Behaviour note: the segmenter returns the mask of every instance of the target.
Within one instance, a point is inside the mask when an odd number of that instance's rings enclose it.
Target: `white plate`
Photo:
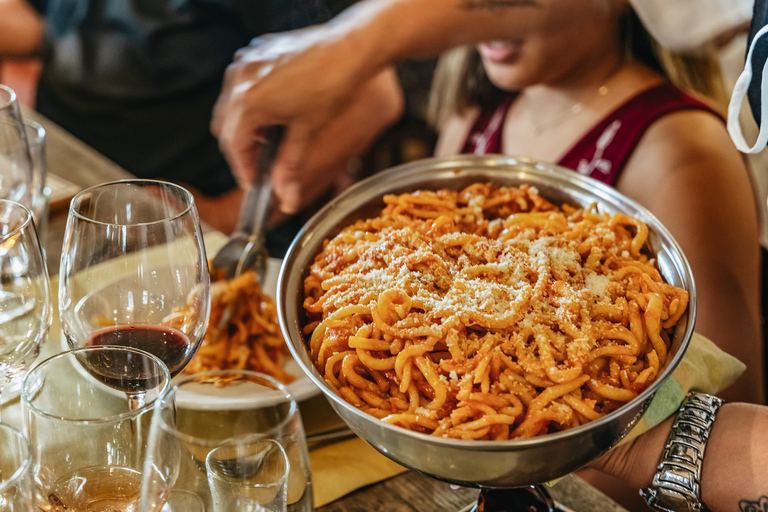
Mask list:
[[[222,410],[235,409],[244,405],[252,406],[262,402],[274,402],[277,397],[259,397],[238,395],[237,387],[228,388],[226,387],[214,389],[210,386],[201,385],[187,388],[193,390],[181,392],[177,395],[177,405],[184,408],[193,409]],[[294,381],[286,386],[289,393],[298,401],[302,401],[317,395],[321,393],[320,389],[309,379],[290,355],[285,358],[284,370],[295,377]],[[277,279],[282,259],[269,258],[263,289],[266,294],[274,298],[276,293]],[[70,349],[62,332],[61,339],[61,345],[64,350]],[[183,376],[195,375],[183,373],[174,379],[172,383]]]
[[[188,384],[176,394],[176,403],[179,408],[200,410],[233,410],[244,408],[270,405],[282,401],[282,394],[272,393],[244,395],[240,393],[236,385],[218,388],[209,384]],[[286,386],[288,391],[296,401],[301,401],[317,395],[321,392],[302,371],[299,365],[290,357],[284,368],[287,372],[296,376],[296,380],[290,384]],[[187,377],[191,374],[183,374]]]

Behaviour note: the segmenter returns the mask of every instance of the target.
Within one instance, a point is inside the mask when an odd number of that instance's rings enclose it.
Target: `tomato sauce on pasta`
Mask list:
[[[263,291],[253,271],[248,271],[233,279],[227,281],[223,275],[212,274],[211,312],[206,332],[198,352],[184,369],[184,373],[195,374],[213,370],[235,369],[260,372],[271,376],[284,384],[292,383],[296,378],[284,369],[285,362],[291,357],[280,330],[277,320],[277,310],[274,300]],[[186,306],[164,320],[167,325],[178,327],[192,311]],[[215,380],[218,385],[228,384],[218,375]]]
[[[474,184],[460,191],[440,190],[385,196],[380,215],[353,223],[323,244],[304,282],[304,307],[308,321],[304,328],[311,360],[332,389],[354,406],[391,424],[446,438],[489,440],[525,438],[570,428],[603,416],[636,397],[655,379],[666,360],[674,327],[688,306],[688,292],[665,282],[647,245],[648,229],[644,223],[630,215],[599,213],[595,204],[581,210],[567,205],[558,207],[541,197],[534,188]]]

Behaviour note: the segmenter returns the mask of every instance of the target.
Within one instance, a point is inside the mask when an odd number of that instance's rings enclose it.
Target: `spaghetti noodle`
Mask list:
[[[324,244],[304,282],[307,344],[313,362],[330,387],[355,407],[392,424],[441,437],[490,440],[526,438],[572,427],[596,419],[630,401],[654,381],[666,359],[674,326],[688,307],[688,292],[664,282],[647,247],[648,228],[639,220],[628,215],[599,213],[594,204],[587,208],[557,207],[539,196],[535,189],[475,184],[460,191],[424,191],[384,197],[385,207],[379,216],[354,222]]]
[[[200,348],[188,365],[184,368],[184,372],[192,374],[221,369],[249,370],[267,374],[286,384],[293,382],[296,378],[284,369],[285,358],[291,356],[278,327],[276,306],[272,298],[263,293],[254,273],[249,271],[231,280],[219,280],[212,283],[211,312],[208,327]],[[184,319],[184,311],[180,311],[170,316],[164,322],[171,326]]]

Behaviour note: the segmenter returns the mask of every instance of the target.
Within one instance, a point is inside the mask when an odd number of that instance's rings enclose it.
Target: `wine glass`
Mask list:
[[[210,285],[207,261],[199,219],[192,195],[181,186],[160,181],[144,180],[124,180],[99,185],[80,192],[72,200],[67,220],[59,276],[59,306],[62,329],[69,347],[108,345],[120,345],[142,349],[155,355],[166,364],[172,377],[186,366],[200,345],[207,326],[210,306]],[[128,392],[129,399],[140,405],[141,395]]]
[[[169,480],[171,476],[152,466],[146,467],[144,463],[154,401],[168,389],[171,375],[160,359],[142,350],[120,346],[90,346],[65,351],[43,361],[29,370],[22,383],[22,412],[25,428],[31,445],[36,504],[42,511],[111,511],[138,512],[143,470]],[[135,408],[124,398],[127,390],[141,393],[146,403]],[[166,497],[158,497],[158,507],[147,512],[160,512]]]
[[[7,384],[21,375],[37,356],[51,324],[52,312],[49,278],[31,212],[19,203],[2,199],[0,203],[0,395]]]
[[[31,119],[24,119],[23,122],[30,154],[33,172],[32,195],[30,210],[32,211],[41,244],[45,253],[51,189],[46,184],[48,171],[47,166],[47,155],[46,130],[42,125]]]
[[[284,448],[278,441],[257,435],[232,439],[211,450],[207,456],[205,464],[215,512],[228,512],[234,510],[245,512],[285,512],[287,508],[287,486],[290,468],[288,457]]]
[[[33,497],[30,446],[25,436],[13,427],[5,424],[0,424],[0,511],[7,512],[27,512],[33,509]]]
[[[153,510],[151,497],[167,495],[169,490],[194,492],[206,503],[206,510],[226,510],[231,501],[251,502],[264,497],[285,501],[289,512],[310,512],[314,510],[314,498],[307,445],[298,404],[284,385],[265,374],[243,370],[214,370],[181,377],[174,381],[168,392],[156,401],[145,468],[159,468],[161,473],[179,475],[175,481],[159,478],[146,469],[143,484],[147,510]],[[262,441],[267,439],[277,441],[284,449],[288,462],[287,486],[284,500],[274,492],[280,489],[276,481],[267,486],[246,469],[255,467]],[[270,468],[274,477],[280,467],[278,454],[272,452]]]
[[[31,208],[33,196],[33,168],[23,120],[20,111],[15,92],[7,86],[0,84],[0,198],[13,200]]]

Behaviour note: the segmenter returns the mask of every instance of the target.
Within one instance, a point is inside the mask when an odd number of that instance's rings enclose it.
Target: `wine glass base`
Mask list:
[[[507,489],[485,489],[481,490],[477,503],[471,510],[471,512],[556,512],[555,504],[550,495],[543,486],[527,486],[527,487]]]

